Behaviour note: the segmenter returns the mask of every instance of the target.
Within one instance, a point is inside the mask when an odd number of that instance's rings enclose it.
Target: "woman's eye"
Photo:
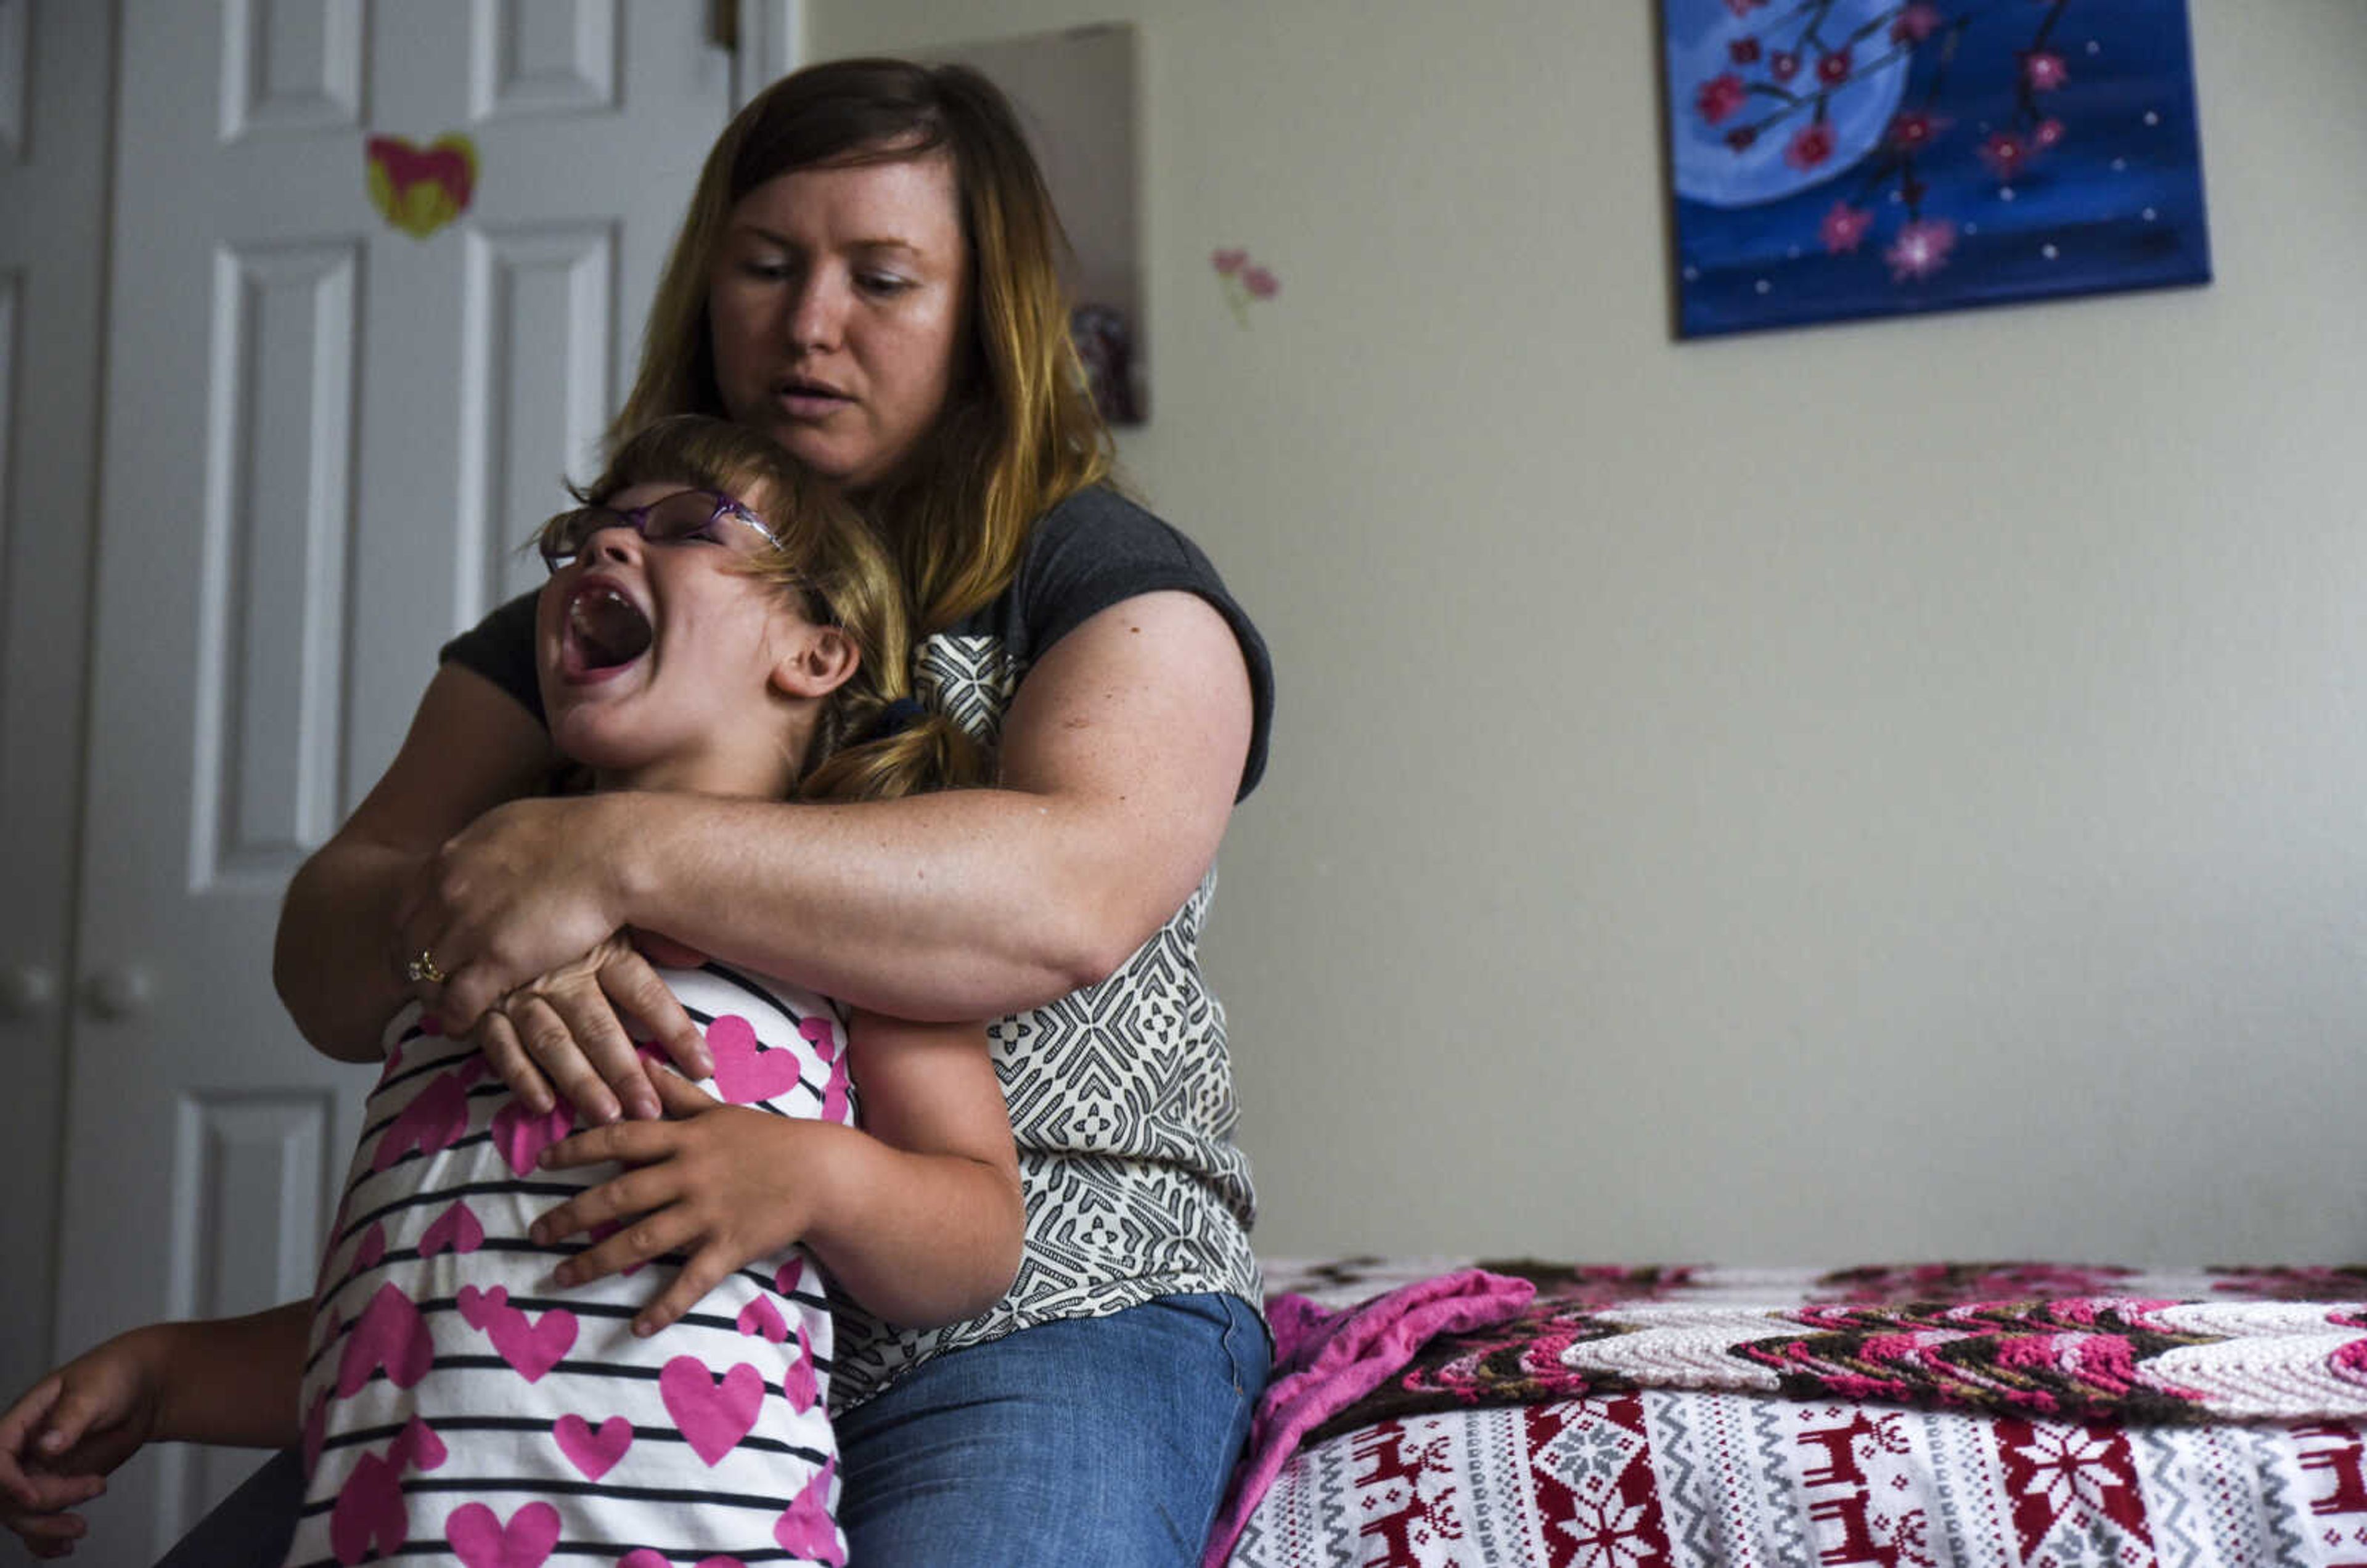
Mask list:
[[[913,287],[912,280],[896,275],[872,273],[859,275],[858,281],[865,289],[872,293],[883,295],[900,293]]]

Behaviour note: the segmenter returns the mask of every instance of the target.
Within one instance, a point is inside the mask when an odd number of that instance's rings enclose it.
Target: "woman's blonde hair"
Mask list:
[[[855,671],[827,699],[800,765],[797,796],[806,799],[883,799],[930,789],[984,783],[984,756],[952,720],[924,708],[913,695],[912,621],[897,568],[858,513],[833,488],[762,434],[719,418],[679,414],[652,423],[622,443],[595,482],[569,488],[581,503],[598,506],[637,484],[674,481],[740,499],[762,491],[762,515],[779,547],[747,558],[749,572],[795,596],[808,621],[844,630],[858,650]],[[545,525],[546,536],[562,525],[564,514]]]
[[[1045,512],[1081,490],[1113,478],[1113,447],[1075,350],[1055,258],[1065,241],[1039,170],[1006,97],[977,71],[886,59],[853,59],[814,64],[781,79],[753,99],[724,130],[707,159],[651,305],[637,381],[607,435],[613,450],[650,421],[677,412],[725,415],[715,375],[708,297],[716,254],[737,203],[766,182],[794,170],[946,156],[953,169],[968,260],[969,372],[916,451],[866,500],[896,547],[923,631],[940,631],[998,596],[1014,574],[1029,529]]]

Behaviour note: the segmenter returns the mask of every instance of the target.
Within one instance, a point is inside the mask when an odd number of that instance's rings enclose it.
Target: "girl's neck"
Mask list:
[[[776,750],[764,750],[763,740],[752,739],[748,745],[736,750],[701,752],[696,756],[669,758],[637,768],[594,770],[594,790],[694,794],[713,796],[781,800],[794,794],[809,737],[801,736],[784,740]]]

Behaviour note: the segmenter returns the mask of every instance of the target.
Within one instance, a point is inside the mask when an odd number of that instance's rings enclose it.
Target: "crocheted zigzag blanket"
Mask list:
[[[2367,1268],[2169,1270],[2030,1264],[1940,1264],[1827,1271],[1675,1268],[1592,1268],[1523,1261],[1478,1263],[1488,1274],[1535,1285],[1533,1297],[1499,1292],[1509,1304],[1491,1322],[1438,1334],[1410,1350],[1400,1366],[1305,1434],[1308,1443],[1378,1420],[1469,1405],[1530,1404],[1656,1388],[1740,1392],[1816,1400],[1852,1400],[2127,1425],[2367,1418]],[[1354,1260],[1293,1276],[1287,1267],[1269,1270],[1269,1285],[1308,1292],[1285,1309],[1303,1316],[1391,1313],[1405,1289],[1355,1296],[1356,1286],[1406,1279],[1382,1263],[1363,1281]]]

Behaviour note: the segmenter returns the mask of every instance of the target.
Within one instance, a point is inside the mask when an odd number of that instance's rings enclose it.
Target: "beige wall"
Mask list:
[[[811,57],[1119,19],[1140,26],[1152,422],[1124,452],[1157,507],[1204,541],[1271,637],[1282,680],[1273,769],[1228,839],[1207,952],[1227,1000],[1270,1253],[1363,1248],[1748,1262],[2074,1254],[2151,1261],[2367,1257],[2367,121],[2356,107],[2367,20],[2360,0],[2191,0],[2217,283],[2183,290],[1679,345],[1670,339],[1651,7],[1636,0],[808,0]],[[1206,259],[1216,245],[1246,245],[1284,284],[1238,328]]]

